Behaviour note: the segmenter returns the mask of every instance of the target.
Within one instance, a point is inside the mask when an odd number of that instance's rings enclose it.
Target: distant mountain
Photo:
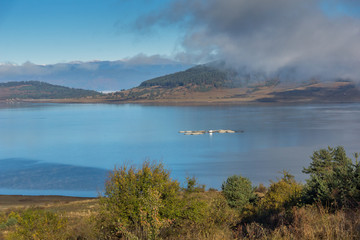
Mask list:
[[[172,88],[182,86],[193,86],[219,87],[230,87],[234,85],[232,80],[236,77],[236,72],[232,71],[228,69],[221,69],[208,65],[198,65],[187,70],[159,77],[142,82],[139,87],[151,87],[155,86],[167,88]]]
[[[70,88],[46,83],[37,81],[29,81],[25,82],[16,82],[0,83],[0,100],[13,99],[55,99],[74,98],[93,97],[101,95],[101,93],[95,91]]]
[[[164,59],[156,60],[148,59],[137,59],[126,61],[104,61],[82,62],[62,63],[50,65],[39,65],[30,63],[26,63],[22,65],[0,64],[0,82],[21,81],[39,81],[75,88],[87,89],[99,91],[113,91],[135,87],[145,80],[164,75],[184,70],[193,65],[185,64]]]
[[[272,103],[276,102],[280,103],[319,102],[360,102],[360,90],[356,84],[349,80],[323,81],[312,79],[305,81],[294,81],[288,78],[282,77],[268,77],[262,73],[248,73],[245,71],[240,72],[226,67],[220,63],[210,64],[196,66],[183,71],[154,78],[143,82],[137,87],[108,94],[104,94],[94,91],[70,88],[37,81],[29,81],[0,83],[0,100],[13,99],[52,99],[51,102],[73,102],[75,98],[80,102],[135,102],[184,103],[194,102],[195,103],[234,103],[263,102]]]
[[[268,76],[264,73],[260,72],[249,72],[245,69],[235,69],[226,65],[225,62],[218,61],[202,65],[198,65],[183,71],[155,78],[142,82],[138,87],[154,87],[154,86],[166,88],[173,88],[182,86],[186,86],[194,90],[199,89],[199,90],[217,88],[231,88],[253,86],[261,84],[264,85],[273,85],[279,83],[279,76]]]

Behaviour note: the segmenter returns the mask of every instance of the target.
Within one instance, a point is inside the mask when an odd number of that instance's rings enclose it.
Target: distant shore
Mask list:
[[[352,101],[344,100],[322,100],[302,99],[298,101],[249,101],[238,99],[207,100],[202,100],[190,99],[188,100],[184,99],[174,100],[176,99],[150,100],[139,100],[129,101],[106,99],[83,99],[19,99],[15,101],[10,101],[0,100],[0,103],[4,104],[29,103],[53,103],[76,104],[138,104],[142,105],[175,106],[216,106],[227,105],[231,106],[242,105],[240,106],[249,105],[259,105],[263,106],[270,105],[268,106],[281,105],[316,104],[326,104],[349,103],[356,103],[360,102],[356,100]]]
[[[260,85],[255,87],[233,88],[212,88],[201,91],[193,86],[181,86],[170,88],[156,86],[146,87],[138,87],[107,94],[89,95],[85,96],[80,94],[76,95],[68,95],[57,93],[65,87],[49,85],[48,88],[53,89],[56,94],[51,94],[39,87],[43,84],[35,82],[33,87],[40,88],[31,92],[20,92],[22,85],[17,88],[20,93],[15,92],[11,87],[3,89],[0,93],[0,102],[14,104],[19,102],[38,103],[95,103],[118,104],[135,104],[158,105],[176,105],[191,106],[214,105],[267,105],[290,104],[342,103],[353,103],[360,102],[360,88],[355,84],[351,82],[332,82],[316,83],[305,85]],[[69,92],[76,90],[64,88]],[[24,85],[29,83],[21,83]]]

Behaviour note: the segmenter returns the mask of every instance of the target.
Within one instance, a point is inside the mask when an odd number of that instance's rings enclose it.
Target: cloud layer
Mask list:
[[[103,61],[81,62],[60,63],[49,65],[39,65],[28,62],[21,65],[9,64],[0,64],[0,82],[17,81],[23,81],[36,80],[71,87],[88,89],[101,91],[108,90],[118,90],[131,88],[137,86],[143,81],[156,77],[184,70],[192,66],[188,64],[182,64],[162,57],[157,55],[149,56],[140,54],[135,57],[117,61]]]
[[[350,78],[358,80],[360,75],[360,19],[357,15],[357,10],[360,6],[352,1],[331,0],[327,1],[315,0],[238,0],[176,0],[164,11],[145,16],[137,21],[136,26],[142,29],[165,24],[176,24],[184,27],[185,33],[182,43],[183,51],[178,53],[178,59],[196,62],[204,62],[216,59],[224,59],[233,66],[240,67],[245,67],[249,70],[264,71],[268,73],[273,73],[290,69],[303,78],[315,77],[328,78]]]

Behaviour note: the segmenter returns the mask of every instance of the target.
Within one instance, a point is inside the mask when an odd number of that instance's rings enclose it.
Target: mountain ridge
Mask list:
[[[196,66],[183,71],[150,79],[140,83],[137,87],[105,94],[93,91],[63,87],[61,86],[35,81],[0,83],[0,100],[13,99],[20,99],[23,101],[31,101],[52,102],[95,103],[99,102],[106,103],[143,103],[166,104],[221,104],[274,103],[308,103],[337,102],[360,102],[360,90],[354,82],[348,80],[326,81],[321,81],[314,79],[300,82],[292,81],[283,81],[276,77],[268,78],[262,74],[255,73],[248,75],[244,74],[240,75],[234,69],[222,67],[218,68],[210,64]]]
[[[340,79],[331,81],[323,81],[312,79],[301,81],[297,81],[289,79],[282,80],[280,76],[276,75],[270,77],[263,73],[251,73],[245,72],[239,73],[233,69],[225,67],[225,64],[211,63],[210,64],[200,65],[175,73],[151,79],[143,82],[137,87],[127,90],[113,93],[109,96],[115,101],[148,102],[160,102],[164,103],[169,102],[200,102],[217,103],[232,102],[245,103],[249,102],[272,103],[293,102],[356,102],[360,101],[360,90],[354,82]]]
[[[0,64],[0,83],[15,81],[39,81],[62,86],[100,91],[113,91],[135,87],[143,81],[152,78],[184,70],[193,65],[161,59],[144,59],[135,59],[112,61],[102,61],[80,62],[61,63],[45,65],[34,64],[29,62],[21,65],[7,64]]]
[[[18,82],[14,82],[0,83],[0,100],[17,99],[56,99],[75,98],[79,98],[94,97],[102,95],[101,93],[95,91],[89,90],[71,88],[47,83],[38,81],[22,81]]]

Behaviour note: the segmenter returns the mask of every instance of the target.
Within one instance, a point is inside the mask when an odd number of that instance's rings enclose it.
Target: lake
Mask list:
[[[1,104],[0,112],[0,194],[26,194],[30,195],[51,194],[78,196],[95,196],[101,191],[108,172],[116,166],[126,164],[139,166],[144,160],[154,160],[163,162],[167,169],[171,170],[171,176],[185,185],[185,178],[195,176],[199,182],[213,188],[220,188],[223,181],[230,175],[239,174],[249,178],[255,185],[262,183],[268,185],[269,181],[281,176],[280,171],[287,170],[299,181],[304,181],[307,176],[301,173],[302,168],[308,166],[313,151],[329,146],[344,146],[349,156],[359,150],[360,130],[360,104],[338,104],[278,106],[166,106],[94,104]],[[243,133],[236,133],[189,136],[178,133],[182,130],[208,130],[211,129],[222,129],[243,130]]]

